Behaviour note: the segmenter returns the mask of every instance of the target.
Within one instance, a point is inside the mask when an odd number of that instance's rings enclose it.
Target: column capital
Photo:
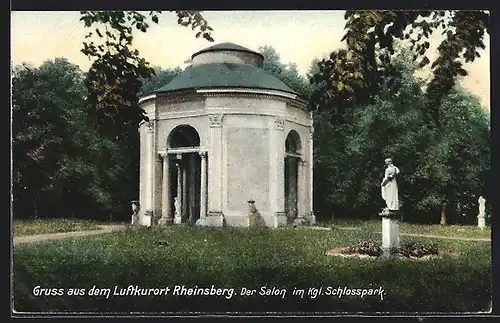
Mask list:
[[[153,121],[148,121],[144,123],[146,128],[147,132],[152,133],[154,129],[154,125]]]
[[[166,159],[168,157],[168,153],[165,151],[160,151],[159,153],[158,151],[158,156],[164,159]]]
[[[220,114],[216,115],[210,115],[209,117],[210,123],[210,127],[222,127],[222,123],[224,115]]]
[[[298,160],[298,162],[299,166],[303,167],[307,165],[307,161],[306,160],[301,158],[301,159]]]
[[[202,159],[206,158],[207,156],[207,151],[199,151],[199,154]]]

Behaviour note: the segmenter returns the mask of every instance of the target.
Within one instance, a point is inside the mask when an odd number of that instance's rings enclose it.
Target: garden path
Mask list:
[[[101,225],[99,230],[78,231],[58,233],[54,233],[35,235],[26,236],[14,237],[13,241],[14,245],[37,242],[42,241],[65,238],[72,237],[87,236],[101,234],[125,229],[127,227],[124,225]]]

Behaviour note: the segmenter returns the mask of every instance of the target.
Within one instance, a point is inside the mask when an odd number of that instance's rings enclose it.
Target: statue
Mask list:
[[[400,172],[398,168],[392,164],[392,160],[389,158],[384,160],[387,166],[381,186],[381,191],[382,197],[386,203],[386,207],[384,211],[399,211],[398,189],[396,177]]]
[[[133,213],[132,216],[132,221],[131,221],[133,226],[137,226],[139,223],[139,217],[138,213],[140,209],[140,206],[139,201],[135,200],[131,202],[131,204]]]
[[[181,213],[181,206],[180,199],[179,197],[175,197],[174,200],[174,213],[176,218],[181,216],[180,211]]]

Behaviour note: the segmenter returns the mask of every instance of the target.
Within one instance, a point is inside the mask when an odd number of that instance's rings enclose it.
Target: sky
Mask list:
[[[151,65],[166,68],[185,67],[185,62],[196,51],[220,42],[232,42],[256,51],[260,46],[269,45],[275,48],[283,63],[296,63],[299,71],[304,76],[307,72],[313,59],[328,56],[332,51],[345,46],[341,41],[344,31],[344,11],[310,11],[207,11],[202,14],[213,29],[212,36],[215,40],[213,44],[201,38],[197,39],[192,29],[177,25],[177,16],[171,12],[164,12],[160,17],[159,25],[151,24],[151,28],[145,33],[135,31],[133,45]],[[11,13],[11,61],[15,65],[25,62],[38,66],[45,61],[60,57],[64,57],[84,70],[88,69],[91,63],[80,51],[84,37],[91,29],[84,27],[83,22],[79,21],[80,13],[73,11],[18,11]],[[490,94],[490,69],[489,36],[485,39],[486,49],[480,51],[481,57],[471,64],[466,64],[465,68],[470,74],[461,81],[462,86],[480,98],[482,105],[489,110]],[[436,38],[431,44],[430,59],[439,42]],[[420,76],[424,76],[428,71],[422,71]]]

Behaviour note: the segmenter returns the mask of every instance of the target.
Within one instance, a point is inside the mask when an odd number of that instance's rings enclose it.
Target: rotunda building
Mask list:
[[[203,226],[249,226],[250,210],[267,226],[275,228],[289,224],[298,217],[304,218],[314,223],[312,191],[313,165],[313,135],[312,118],[307,109],[307,102],[281,81],[262,69],[264,57],[259,53],[232,43],[220,43],[192,54],[192,65],[167,84],[139,100],[150,121],[140,123],[140,177],[138,222],[142,225],[173,225],[188,222]]]

